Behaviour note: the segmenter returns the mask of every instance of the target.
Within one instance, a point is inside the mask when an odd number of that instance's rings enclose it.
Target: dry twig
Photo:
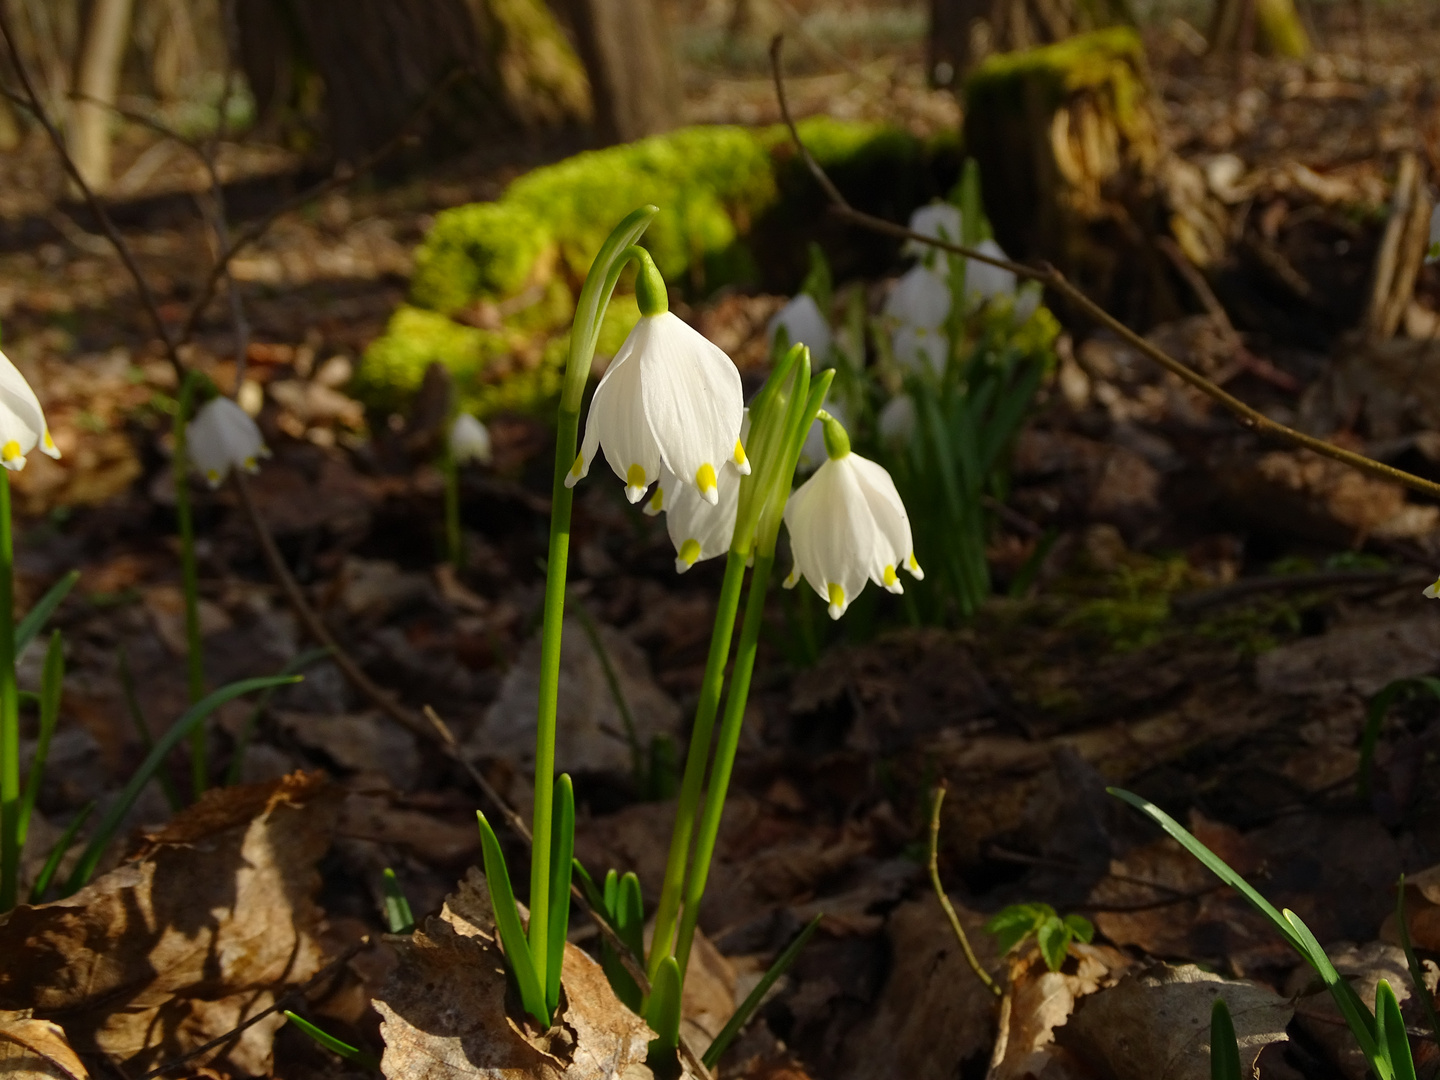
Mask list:
[[[929,843],[928,872],[935,893],[948,919],[970,967],[979,980],[997,997],[1002,996],[1002,991],[979,962],[969,942],[968,937],[940,880],[938,869],[938,844],[941,810],[946,787],[943,781],[934,789],[929,825]]]

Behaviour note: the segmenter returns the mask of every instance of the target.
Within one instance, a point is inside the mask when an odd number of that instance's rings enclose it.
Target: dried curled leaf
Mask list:
[[[542,1033],[511,1018],[522,1013],[516,1000],[507,1012],[507,984],[502,955],[496,942],[483,875],[473,869],[447,901],[442,915],[408,938],[391,941],[400,962],[374,1003],[382,1018],[381,1033],[386,1045],[381,1070],[389,1080],[454,1080],[477,1077],[513,1080],[598,1080],[625,1075],[649,1074],[643,1065],[652,1031],[614,996],[601,967],[575,946],[567,945],[563,963],[561,1007],[551,1030]]]
[[[34,1019],[29,1010],[14,1012],[0,1011],[0,1074],[8,1080],[89,1080],[87,1071],[66,1040],[63,1030],[53,1022]]]
[[[276,988],[305,980],[321,966],[321,950],[315,936],[323,914],[313,899],[320,883],[316,864],[329,846],[338,794],[319,774],[294,774],[273,782],[212,791],[159,832],[146,837],[134,858],[69,898],[40,906],[21,906],[0,919],[0,1009],[33,1008],[36,1017],[61,1020],[70,1044],[81,1054],[101,1053],[139,1074],[226,1033],[273,1003]],[[199,1060],[219,1074],[265,1075],[269,1069],[272,1037],[284,1018],[277,1015],[263,1020]]]

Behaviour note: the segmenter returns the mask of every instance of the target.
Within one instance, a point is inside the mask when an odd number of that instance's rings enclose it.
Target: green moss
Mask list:
[[[788,254],[805,251],[805,243],[824,214],[824,198],[794,152],[786,129],[706,125],[575,156],[520,177],[499,201],[443,211],[417,251],[409,305],[397,311],[383,337],[370,346],[358,377],[363,398],[375,408],[402,408],[432,361],[451,367],[464,400],[481,412],[535,407],[549,400],[558,384],[574,297],[595,253],[614,224],[636,207],[651,202],[660,208],[643,241],[669,283],[695,297],[727,284],[757,284],[761,265],[789,278]],[[884,125],[815,118],[800,125],[806,144],[858,206],[901,219],[926,197],[927,147],[912,135]],[[632,298],[617,298],[600,340],[600,352],[613,352],[638,316]],[[501,328],[483,331],[448,318],[466,311],[468,319],[484,323],[488,304]]]
[[[1122,131],[1130,136],[1141,119],[1144,89],[1145,53],[1139,34],[1130,27],[1115,27],[1070,37],[1053,45],[1027,50],[993,55],[980,64],[965,83],[966,113],[1018,117],[1037,105],[1041,112],[1053,112],[1074,93],[1087,90],[1107,92],[1116,105],[1116,117]]]

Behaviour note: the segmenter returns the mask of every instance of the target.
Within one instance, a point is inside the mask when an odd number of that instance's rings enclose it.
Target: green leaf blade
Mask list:
[[[486,878],[502,946],[518,987],[524,1007],[534,1018],[548,1029],[551,1018],[546,1006],[545,996],[519,915],[503,854],[497,838],[483,813],[476,811],[481,837]]]

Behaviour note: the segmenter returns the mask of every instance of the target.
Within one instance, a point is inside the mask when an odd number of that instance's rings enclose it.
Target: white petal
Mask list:
[[[940,327],[949,315],[951,304],[950,286],[943,276],[921,265],[917,265],[900,278],[886,300],[883,311],[901,324],[932,329]]]
[[[967,297],[983,299],[1001,295],[1013,295],[1016,287],[1016,275],[1010,271],[973,260],[968,260],[965,284]],[[1007,259],[1006,254],[993,239],[978,244],[976,250],[999,259]]]
[[[636,353],[643,375],[640,385],[645,421],[660,456],[682,484],[697,486],[713,504],[718,498],[716,487],[719,469],[732,458],[740,436],[744,407],[740,375],[728,355],[669,312],[642,318],[635,332],[647,327],[645,339],[637,342]]]
[[[918,208],[912,213],[908,226],[911,231],[933,239],[943,240],[955,244],[960,243],[962,219],[960,210],[951,203],[937,202]],[[907,240],[902,250],[906,254],[923,255],[937,250],[914,240]]]
[[[808,294],[803,293],[794,297],[772,318],[767,326],[767,342],[773,347],[779,328],[784,327],[789,344],[803,343],[811,349],[816,369],[828,366],[833,342],[833,333],[817,302]]]
[[[205,403],[187,425],[187,451],[192,465],[214,486],[218,485],[233,467],[256,472],[259,459],[268,455],[259,429],[254,420],[232,400],[222,396]]]
[[[1440,579],[1435,582],[1424,590],[1423,595],[1428,598],[1440,598]]]
[[[828,603],[831,618],[839,618],[866,584],[878,541],[875,524],[855,471],[834,460],[827,460],[786,505],[785,517],[797,569]]]
[[[716,557],[729,551],[737,516],[741,476],[733,465],[725,465],[718,478],[718,504],[713,506],[691,485],[675,485],[666,510],[667,529],[677,552],[676,569],[682,574],[697,562]],[[672,478],[666,473],[665,480]]]
[[[638,502],[649,485],[659,478],[662,458],[645,418],[643,393],[644,371],[642,360],[643,337],[639,331],[646,320],[642,318],[625,342],[632,351],[621,350],[608,368],[592,399],[581,457],[587,470],[597,441],[602,448],[607,461],[616,475],[625,482],[627,499],[632,503]]]
[[[907,373],[922,373],[927,371],[937,376],[943,375],[946,365],[946,357],[949,350],[949,340],[943,329],[900,325],[892,335],[892,347],[897,365]]]
[[[57,458],[60,454],[50,439],[42,411],[33,390],[23,376],[4,354],[0,352],[0,462],[5,468],[17,471],[24,468],[26,455],[40,443],[45,453]]]
[[[875,523],[879,541],[877,545],[877,562],[871,566],[871,580],[893,592],[902,592],[897,575],[897,570],[906,565],[913,553],[913,540],[908,515],[888,471],[873,461],[852,453],[840,462],[846,464],[855,472]]]
[[[458,463],[474,462],[489,463],[493,457],[491,437],[487,427],[470,413],[460,413],[451,424],[449,439],[450,447],[454,460]]]

